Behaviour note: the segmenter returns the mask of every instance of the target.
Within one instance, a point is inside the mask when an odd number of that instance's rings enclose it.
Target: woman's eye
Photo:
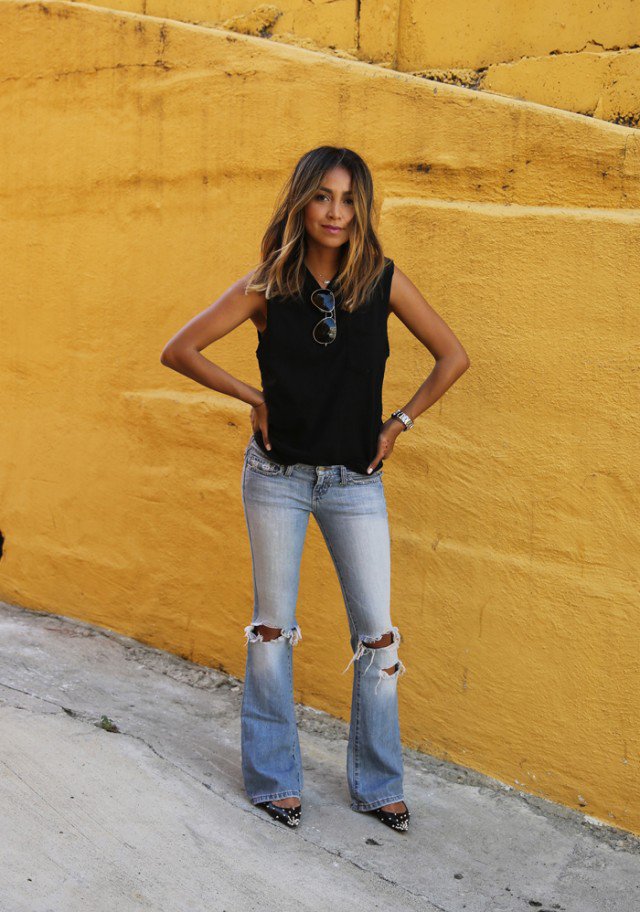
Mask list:
[[[317,194],[315,198],[316,199],[318,200],[323,199],[327,199],[326,194]],[[353,205],[353,200],[345,200],[346,205]]]

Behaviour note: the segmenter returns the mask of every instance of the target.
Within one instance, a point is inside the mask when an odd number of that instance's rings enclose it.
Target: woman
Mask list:
[[[290,827],[300,823],[303,778],[292,690],[292,651],[302,635],[295,616],[301,554],[309,517],[313,513],[327,544],[339,578],[351,633],[353,685],[346,772],[353,810],[374,813],[383,823],[402,833],[408,830],[409,812],[404,800],[402,752],[398,721],[397,680],[406,669],[397,654],[401,635],[390,616],[390,541],[381,467],[393,452],[396,439],[457,380],[470,363],[462,344],[409,280],[383,252],[373,226],[374,199],[371,173],[362,158],[350,149],[322,146],[304,154],[290,175],[262,241],[261,262],[173,336],[162,353],[162,363],[212,389],[251,404],[252,434],[244,452],[242,495],[253,563],[254,601],[252,623],[246,627],[247,653],[241,719],[242,772],[250,800]],[[435,367],[407,403],[382,421],[382,385],[388,351],[387,318],[393,312],[435,357]],[[257,352],[263,392],[239,380],[201,355],[201,350],[251,318],[258,332]],[[330,655],[335,632],[320,608],[317,617]]]

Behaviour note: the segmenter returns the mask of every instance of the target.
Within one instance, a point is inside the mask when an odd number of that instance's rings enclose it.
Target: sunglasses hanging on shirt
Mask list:
[[[335,340],[337,333],[337,326],[335,314],[335,308],[336,306],[334,294],[330,289],[315,289],[311,295],[311,302],[326,315],[316,325],[313,330],[313,339],[320,344],[328,345]]]

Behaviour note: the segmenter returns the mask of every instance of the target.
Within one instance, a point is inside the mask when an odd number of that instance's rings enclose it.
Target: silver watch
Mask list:
[[[408,430],[414,426],[414,422],[406,413],[399,409],[392,413],[391,417],[397,418],[403,423],[404,427],[404,431]]]

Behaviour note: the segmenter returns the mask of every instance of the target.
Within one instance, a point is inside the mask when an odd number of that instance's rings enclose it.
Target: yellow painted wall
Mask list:
[[[527,58],[512,63],[489,66],[481,81],[480,88],[569,110],[629,126],[640,127],[640,49],[615,52],[563,54],[539,58]]]
[[[638,532],[640,431],[637,420],[640,335],[640,134],[633,129],[227,32],[65,2],[0,3],[0,99],[5,136],[0,152],[3,205],[2,338],[11,344],[0,365],[6,417],[0,443],[1,532],[0,599],[102,624],[158,647],[242,676],[254,587],[240,489],[243,450],[250,435],[249,407],[182,378],[159,363],[160,351],[172,334],[252,265],[277,191],[301,152],[321,143],[346,144],[360,151],[372,166],[381,208],[380,232],[385,248],[460,336],[473,367],[399,442],[384,471],[392,538],[394,621],[403,633],[402,656],[408,670],[399,687],[404,743],[480,770],[527,792],[553,799],[601,820],[640,834]],[[348,629],[339,585],[318,528],[311,520],[303,561],[298,615],[304,638],[296,648],[295,699],[349,718]],[[384,414],[409,398],[433,366],[429,353],[393,317]],[[204,352],[213,360],[259,388],[255,329],[249,322]]]
[[[270,3],[253,0],[88,0],[89,4],[210,25],[241,25],[243,21],[274,36],[295,35],[346,49],[360,48],[361,52],[378,61],[388,59],[394,67],[406,71],[415,71],[425,67],[456,68],[482,68],[499,63],[518,61],[524,58],[587,51],[618,50],[639,45],[640,7],[636,0],[602,0],[598,3],[570,0],[560,6],[553,0],[447,0],[316,0],[276,0]]]
[[[575,0],[560,7],[551,0],[531,0],[514,3],[510,0],[457,0],[445,3],[440,0],[335,0],[310,3],[305,0],[280,0],[276,3],[257,3],[253,0],[87,0],[97,5],[215,26],[383,65],[434,80],[517,97],[634,127],[640,124],[639,54],[640,28],[640,4],[634,0],[610,0],[596,4]]]
[[[512,61],[524,57],[533,57],[591,49],[618,49],[638,44],[640,29],[640,8],[635,0],[601,0],[597,3],[580,0],[567,0],[562,5],[553,0],[455,0],[401,0],[397,65],[400,69],[414,70],[426,65],[445,67],[484,67],[494,63]]]
[[[604,0],[598,3],[576,0],[560,4],[552,0],[452,0],[395,0],[385,3],[367,0],[362,4],[359,50],[377,60],[388,60],[395,69],[422,74],[428,78],[521,98],[636,127],[640,121],[640,51],[630,49],[640,46],[640,4],[634,0]],[[392,21],[398,23],[394,48],[391,36]]]
[[[87,4],[195,23],[205,26],[220,27],[259,37],[272,37],[295,44],[356,51],[357,42],[357,0],[323,0],[311,3],[307,0],[278,0],[272,3],[255,0],[86,0]]]

